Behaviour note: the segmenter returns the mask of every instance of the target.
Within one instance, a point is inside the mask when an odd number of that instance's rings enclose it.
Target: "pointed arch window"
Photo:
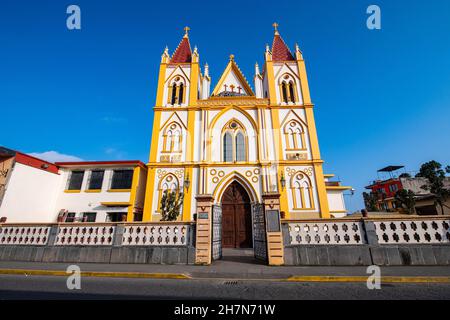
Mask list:
[[[233,142],[231,133],[227,132],[226,132],[223,137],[223,161],[226,162],[232,162],[233,160]]]
[[[305,134],[303,126],[296,120],[288,121],[284,127],[285,142],[286,151],[297,151],[306,149],[305,140]]]
[[[169,103],[173,105],[176,104],[177,100],[177,87],[175,82],[172,86],[171,95],[171,103]]]
[[[167,153],[178,153],[182,151],[182,138],[183,140],[182,132],[183,132],[180,124],[176,122],[173,122],[166,126],[166,127],[163,133],[163,145],[162,152]]]
[[[294,83],[291,80],[288,85],[289,91],[289,97],[291,102],[295,103]]]
[[[287,103],[288,102],[288,98],[286,85],[285,81],[284,83],[283,81],[281,86],[282,88],[282,98],[283,102]]]
[[[242,162],[247,161],[247,140],[246,133],[243,126],[236,120],[234,119],[227,123],[224,127],[222,131],[223,142],[222,143],[222,154],[223,152],[222,160],[225,162]]]
[[[168,96],[167,103],[170,105],[180,105],[185,102],[186,88],[186,83],[183,77],[179,76],[175,76],[175,78],[171,81],[169,86],[168,87]]]
[[[280,79],[280,83],[279,81],[280,87],[281,101],[287,104],[290,103],[295,103],[298,101],[297,96],[296,84],[294,79],[292,75],[288,74],[284,74]]]
[[[241,132],[237,132],[235,139],[236,149],[236,161],[245,161],[246,153],[245,139],[243,134]]]
[[[179,86],[178,100],[180,105],[185,101],[183,101],[184,93],[184,86],[182,82]]]
[[[292,177],[290,186],[293,203],[294,210],[314,210],[314,204],[312,188],[311,181],[307,175],[301,171],[297,171]]]
[[[179,192],[180,190],[180,185],[178,179],[174,174],[170,173],[169,173],[163,177],[160,181],[158,187],[158,205],[157,212],[160,212],[161,208],[160,208],[162,197],[163,194],[165,190],[167,190]]]

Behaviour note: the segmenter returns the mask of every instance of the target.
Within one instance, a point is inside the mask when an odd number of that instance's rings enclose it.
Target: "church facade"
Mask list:
[[[302,53],[297,44],[293,52],[288,48],[275,25],[272,47],[267,46],[264,55],[264,65],[260,67],[256,64],[252,87],[241,71],[234,56],[230,55],[227,65],[219,80],[213,86],[209,73],[209,66],[200,67],[200,57],[197,48],[191,49],[187,27],[184,36],[172,56],[166,48],[162,56],[159,73],[149,162],[143,221],[159,221],[161,197],[165,189],[178,190],[185,194],[179,220],[192,221],[198,211],[199,198],[208,198],[212,205],[221,206],[223,214],[223,233],[224,247],[228,240],[231,244],[251,227],[251,209],[269,198],[278,202],[282,219],[306,219],[340,217],[346,214],[343,192],[351,188],[327,180],[333,176],[324,174],[314,116],[314,107],[310,95],[305,64]],[[240,244],[245,243],[247,237],[243,234]],[[233,234],[227,239],[227,231]]]

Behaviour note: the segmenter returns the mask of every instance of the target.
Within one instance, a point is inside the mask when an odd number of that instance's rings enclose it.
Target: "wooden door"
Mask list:
[[[251,206],[249,196],[243,187],[238,182],[233,182],[225,191],[222,200],[222,246],[225,248],[252,248],[252,233]]]

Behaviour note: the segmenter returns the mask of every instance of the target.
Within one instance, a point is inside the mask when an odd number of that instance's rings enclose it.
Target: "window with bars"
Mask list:
[[[133,170],[131,169],[127,169],[123,170],[114,170],[112,179],[111,188],[112,189],[131,189],[132,183],[133,174]]]
[[[103,181],[104,175],[104,170],[93,170],[91,173],[88,188],[88,190],[98,190],[102,188]]]
[[[70,213],[67,213],[65,220],[65,222],[74,222],[75,220],[76,213],[72,212],[68,212]]]
[[[84,175],[84,171],[72,171],[70,176],[67,190],[81,190],[81,188],[83,180]]]
[[[83,222],[94,222],[96,221],[96,217],[97,213],[95,212],[87,212],[83,213]]]

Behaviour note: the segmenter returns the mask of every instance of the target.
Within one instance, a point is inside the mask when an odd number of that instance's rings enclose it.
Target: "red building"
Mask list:
[[[378,211],[396,211],[395,195],[397,191],[403,189],[403,185],[401,179],[398,177],[394,176],[393,172],[403,168],[403,166],[389,166],[382,169],[378,170],[378,172],[389,173],[390,177],[389,179],[381,180],[375,180],[371,185],[364,187],[369,190],[375,195],[378,197],[377,205]]]

